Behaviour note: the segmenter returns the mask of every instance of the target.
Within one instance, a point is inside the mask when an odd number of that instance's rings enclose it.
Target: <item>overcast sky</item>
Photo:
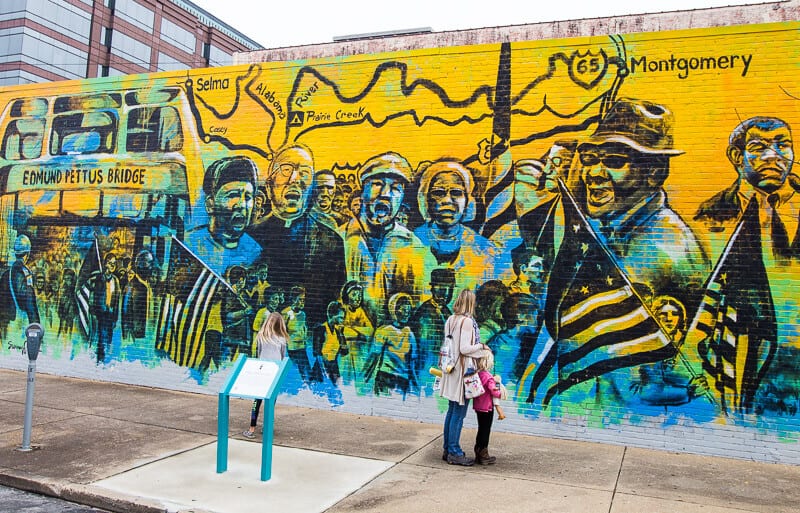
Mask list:
[[[637,14],[733,5],[763,3],[758,0],[613,0],[604,2],[596,0],[408,0],[401,1],[359,0],[189,0],[267,48],[329,42],[336,36],[359,34],[425,27],[440,31],[628,14]]]

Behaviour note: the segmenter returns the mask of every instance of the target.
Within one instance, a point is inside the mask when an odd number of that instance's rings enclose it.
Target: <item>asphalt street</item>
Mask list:
[[[60,499],[7,487],[0,485],[0,513],[109,513],[105,510],[102,510],[70,502]]]

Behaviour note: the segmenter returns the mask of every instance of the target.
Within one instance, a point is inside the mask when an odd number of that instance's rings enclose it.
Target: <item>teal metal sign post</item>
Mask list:
[[[240,355],[235,364],[232,372],[219,393],[218,418],[217,474],[227,471],[228,449],[229,415],[230,397],[257,399],[263,399],[263,427],[261,473],[260,480],[265,481],[271,479],[272,454],[274,419],[274,410],[279,388],[288,367],[288,358],[281,361],[253,359]]]

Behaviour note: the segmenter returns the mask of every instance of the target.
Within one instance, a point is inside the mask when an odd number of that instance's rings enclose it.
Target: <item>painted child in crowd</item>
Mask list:
[[[308,382],[310,378],[311,369],[306,347],[308,332],[305,311],[304,313],[306,292],[304,288],[299,286],[294,286],[290,291],[289,306],[283,309],[282,314],[286,323],[288,334],[288,353],[289,357],[296,366],[304,382]]]
[[[337,385],[341,375],[339,364],[339,355],[348,355],[348,346],[343,331],[343,325],[345,313],[342,304],[334,300],[327,305],[327,321],[315,328],[313,338],[313,351],[315,359],[321,360],[324,369],[332,384]]]
[[[368,359],[365,375],[367,381],[374,372],[374,392],[379,395],[394,390],[398,390],[405,396],[411,388],[417,386],[415,359],[418,351],[415,337],[408,324],[413,305],[411,295],[404,293],[398,293],[391,296],[387,305],[393,323],[379,327],[375,332],[372,353]]]
[[[363,361],[369,349],[368,345],[374,333],[374,325],[364,309],[363,302],[363,287],[358,281],[352,280],[344,284],[341,293],[341,303],[344,308],[343,331],[348,347],[348,355],[341,362],[341,373],[344,383],[348,384],[356,380],[357,369],[359,370],[365,365]]]

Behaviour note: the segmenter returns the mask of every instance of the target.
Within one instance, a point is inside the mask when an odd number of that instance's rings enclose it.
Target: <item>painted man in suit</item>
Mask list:
[[[796,194],[796,187],[800,187],[800,179],[791,174],[794,155],[791,130],[788,124],[780,119],[772,117],[754,117],[741,122],[730,135],[727,156],[738,175],[733,183],[701,204],[694,219],[702,223],[712,254],[718,255],[731,235],[743,210],[752,196],[758,200],[762,230],[762,246],[764,250],[765,263],[784,263],[800,260],[800,242],[798,216],[800,212],[800,195]]]

